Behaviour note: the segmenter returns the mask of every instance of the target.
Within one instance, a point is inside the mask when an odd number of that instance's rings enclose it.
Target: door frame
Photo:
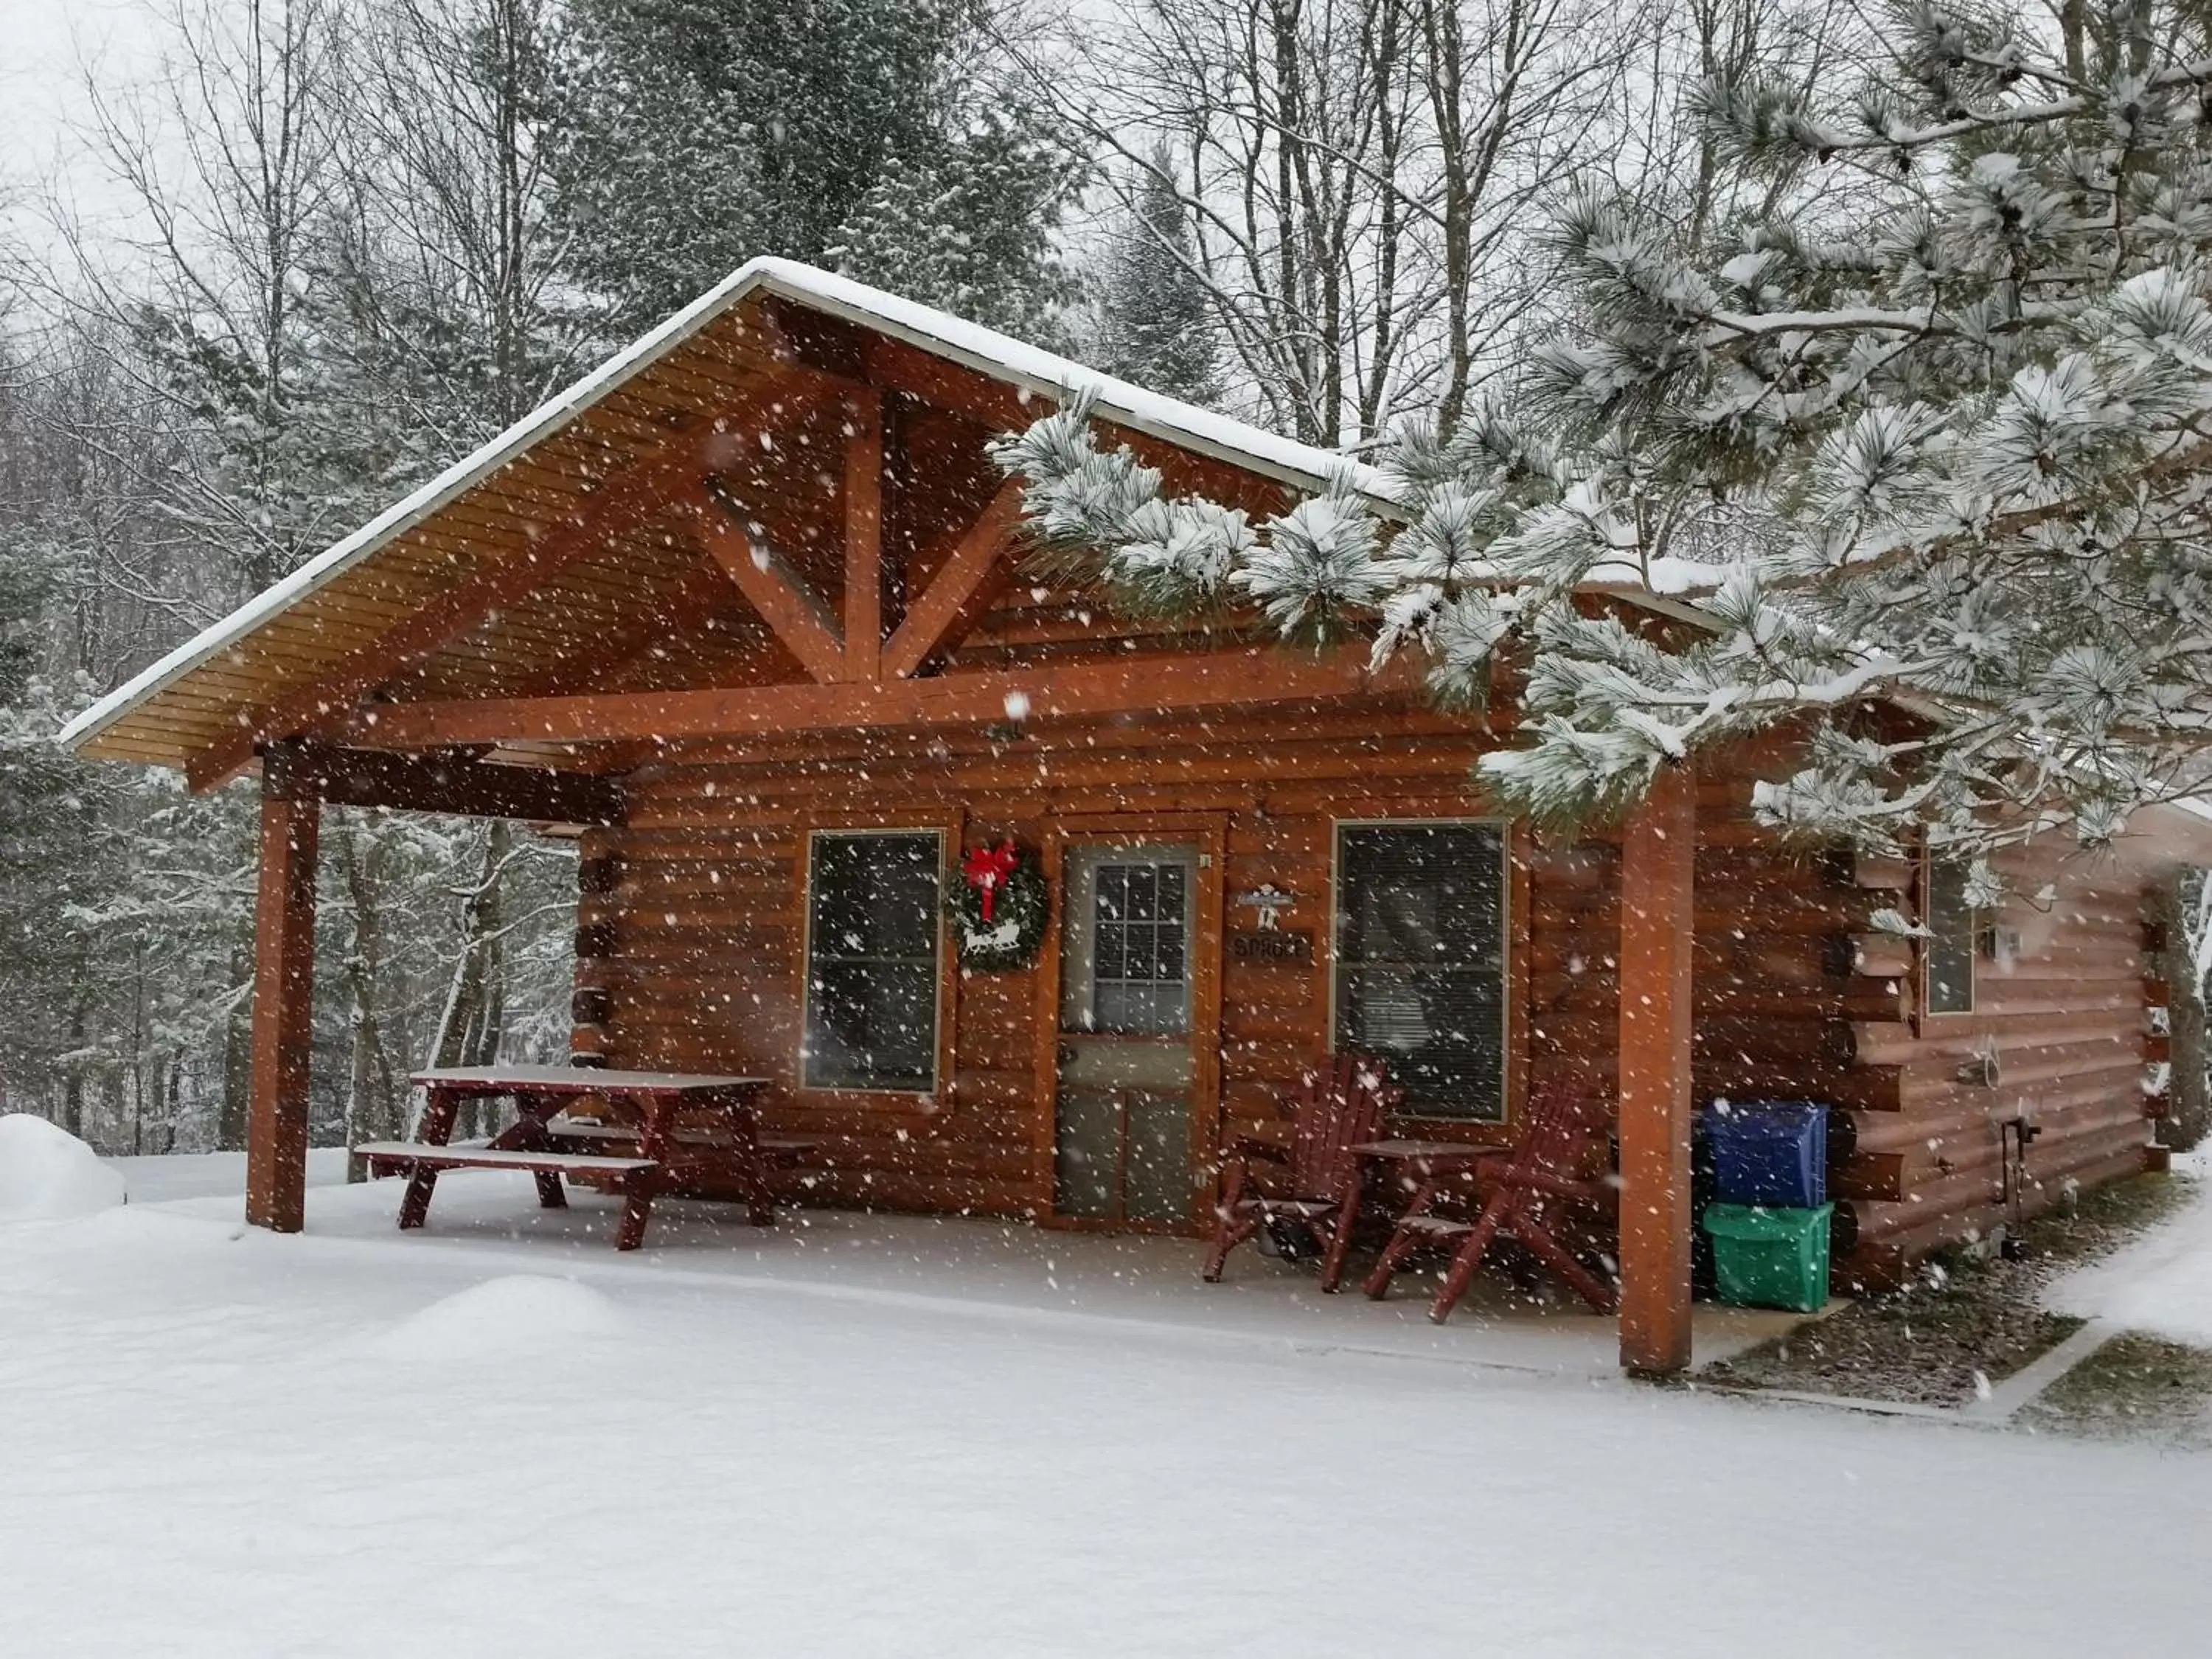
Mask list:
[[[1036,1132],[1033,1144],[1035,1179],[1042,1195],[1039,1224],[1073,1231],[1149,1231],[1200,1237],[1206,1230],[1221,1126],[1221,954],[1228,812],[1075,814],[1053,819],[1044,827],[1041,855],[1049,891],[1053,894],[1036,974],[1035,1086]],[[1200,854],[1192,906],[1190,1037],[1192,1045],[1191,1213],[1182,1225],[1060,1217],[1054,1211],[1063,921],[1066,900],[1066,856],[1069,844],[1134,846],[1178,842],[1194,845]]]

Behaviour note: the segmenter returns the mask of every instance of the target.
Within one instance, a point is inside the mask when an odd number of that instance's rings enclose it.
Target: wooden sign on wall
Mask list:
[[[1239,964],[1259,965],[1307,963],[1313,960],[1313,933],[1305,930],[1265,929],[1232,932],[1227,935],[1231,958]]]

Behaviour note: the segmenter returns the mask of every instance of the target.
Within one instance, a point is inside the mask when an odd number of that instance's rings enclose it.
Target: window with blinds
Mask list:
[[[1386,1057],[1412,1111],[1424,1115],[1494,1121],[1504,1119],[1505,848],[1500,827],[1475,822],[1339,825],[1335,927],[1335,1047]]]
[[[818,832],[810,840],[805,1027],[801,1078],[806,1087],[927,1092],[935,1086],[942,836],[927,832]]]
[[[1930,856],[1927,867],[1925,926],[1928,931],[1923,947],[1926,1012],[1936,1014],[1972,1012],[1975,1007],[1975,956],[1978,938],[1978,913],[1967,901],[1968,866],[1963,861]]]

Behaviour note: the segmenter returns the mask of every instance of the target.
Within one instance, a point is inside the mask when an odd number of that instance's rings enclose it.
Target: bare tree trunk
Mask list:
[[[367,1166],[351,1150],[362,1141],[397,1139],[404,1131],[404,1109],[384,1037],[380,1010],[384,1001],[384,901],[388,851],[374,822],[347,815],[342,821],[338,841],[340,866],[352,913],[353,940],[344,969],[351,1000],[349,1082],[347,1109],[348,1182],[366,1180]]]
[[[85,1081],[82,1048],[88,1031],[86,1006],[81,998],[72,1008],[70,1027],[70,1051],[66,1066],[61,1127],[72,1135],[82,1139],[85,1127],[84,1100]]]
[[[1204,289],[1227,351],[1250,384],[1231,391],[1291,435],[1322,446],[1372,440],[1406,409],[1428,404],[1451,426],[1487,370],[1508,368],[1523,311],[1540,299],[1534,234],[1553,194],[1610,159],[1598,151],[1621,114],[1621,92],[1658,10],[1569,0],[1146,0],[1121,28],[1077,26],[1089,73],[1070,77],[1033,64],[1039,91],[1107,159],[1106,182],[1132,212],[1147,190],[1172,189],[1186,214],[1194,246],[1182,259]]]
[[[163,1066],[162,1106],[163,1139],[158,1151],[164,1155],[174,1153],[181,1109],[182,1078],[185,1068],[182,1055],[172,1055]]]
[[[501,887],[505,868],[513,853],[513,828],[501,820],[489,826],[478,883],[463,895],[462,945],[434,1045],[433,1065],[441,1066],[490,1065],[496,1058],[504,1017]],[[484,1133],[482,1115],[489,1107],[471,1108],[470,1133]]]
[[[132,1014],[129,1054],[123,1072],[123,1084],[127,1086],[130,1097],[129,1122],[131,1150],[134,1155],[144,1154],[143,1135],[146,1099],[147,1000],[144,944],[142,940],[134,946],[132,972]]]
[[[219,1150],[237,1151],[246,1148],[252,1079],[252,998],[248,994],[237,998],[226,1024],[223,1050],[222,1093],[217,1123],[216,1144]],[[234,947],[230,966],[232,984],[241,987],[250,981],[252,969],[250,939]]]
[[[2155,1126],[2157,1144],[2176,1151],[2190,1150],[2203,1140],[2212,1123],[2212,1018],[2208,1018],[2208,981],[2212,981],[2212,875],[2192,869],[2167,883],[2160,895],[2160,915],[2166,945],[2162,969],[2169,994],[2170,1070],[2168,1114]]]
[[[173,319],[188,349],[165,344],[156,352],[155,380],[162,396],[190,404],[203,398],[223,404],[211,425],[216,441],[187,447],[170,464],[141,476],[178,525],[189,527],[240,595],[261,592],[327,540],[328,480],[307,475],[299,450],[298,360],[307,343],[301,313],[314,240],[330,216],[348,137],[347,9],[334,0],[214,3],[214,0],[167,0],[148,17],[166,50],[162,75],[121,91],[93,74],[83,88],[88,143],[114,179],[144,266],[143,276],[124,277],[106,252],[74,228],[69,253],[79,269],[55,291],[75,310],[105,321],[120,341],[145,342],[149,313]]]
[[[1422,0],[1421,16],[1425,41],[1425,78],[1437,136],[1441,175],[1440,205],[1443,301],[1445,308],[1444,385],[1436,418],[1440,433],[1449,436],[1461,421],[1473,369],[1473,345],[1469,325],[1472,276],[1471,221],[1474,202],[1471,169],[1475,159],[1470,152],[1466,128],[1463,81],[1466,66],[1462,22],[1457,0]],[[1510,84],[1498,94],[1510,103],[1512,94]]]

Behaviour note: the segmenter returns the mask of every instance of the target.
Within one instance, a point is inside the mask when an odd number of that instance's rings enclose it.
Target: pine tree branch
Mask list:
[[[1950,120],[1918,127],[1897,127],[1862,137],[1848,137],[1831,127],[1823,127],[1814,151],[1820,157],[1872,152],[1905,153],[1956,143],[1964,139],[2050,125],[2094,113],[2097,101],[2087,93],[2067,97],[1994,109],[1972,110]],[[2212,58],[2201,58],[2172,67],[2143,78],[2146,93],[2212,86]]]

